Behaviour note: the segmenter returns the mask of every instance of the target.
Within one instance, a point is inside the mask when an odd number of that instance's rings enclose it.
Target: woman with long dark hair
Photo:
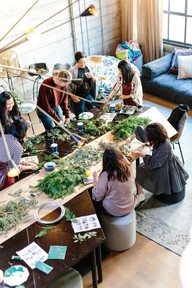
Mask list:
[[[3,91],[0,95],[0,120],[2,124],[3,129],[5,133],[6,134],[8,130],[11,126],[14,121],[21,118],[21,114],[20,114],[18,106],[14,98],[15,97],[12,97],[11,93],[6,91]]]
[[[132,65],[125,60],[123,60],[118,63],[119,74],[111,92],[105,101],[106,105],[113,97],[116,94],[121,90],[122,94],[118,97],[123,100],[123,104],[125,105],[138,106],[142,106],[143,95],[143,91],[141,82],[140,77],[137,71],[133,69],[133,63]]]
[[[173,154],[172,147],[168,137],[167,131],[161,123],[151,123],[145,128],[146,134],[147,139],[152,148],[152,155],[144,154],[138,151],[132,152],[135,158],[139,157],[143,158],[143,163],[137,166],[136,174],[137,194],[137,202],[139,203],[145,200],[145,197],[143,193],[143,188],[149,191],[158,196],[162,194],[172,195],[172,193],[176,193],[181,192],[186,183],[189,176],[185,170],[182,164],[177,156]]]
[[[134,209],[135,205],[135,197],[134,193],[135,183],[135,169],[132,163],[129,162],[118,148],[109,146],[105,150],[103,156],[103,166],[99,178],[96,171],[93,173],[94,185],[92,191],[92,197],[95,201],[100,203],[99,208],[101,213],[104,213],[111,216],[123,216],[128,214]]]

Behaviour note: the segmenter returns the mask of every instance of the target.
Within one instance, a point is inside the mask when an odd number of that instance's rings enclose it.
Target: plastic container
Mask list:
[[[44,164],[44,168],[46,172],[51,172],[55,170],[56,164],[55,162],[47,162]]]

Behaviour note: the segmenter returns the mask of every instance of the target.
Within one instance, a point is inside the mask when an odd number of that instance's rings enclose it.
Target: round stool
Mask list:
[[[83,288],[83,281],[81,276],[78,271],[72,268],[69,268],[63,275],[47,286],[45,287],[48,288]]]
[[[106,239],[106,247],[112,250],[117,251],[123,251],[128,249],[132,247],[134,244],[136,240],[136,215],[135,210],[134,210],[127,215],[122,217],[112,217],[105,215],[101,214],[101,225],[103,229]]]
[[[183,200],[185,196],[185,185],[181,191],[176,193],[172,192],[172,194],[166,194],[164,193],[159,195],[155,195],[156,199],[157,199],[161,202],[168,204],[175,204]]]

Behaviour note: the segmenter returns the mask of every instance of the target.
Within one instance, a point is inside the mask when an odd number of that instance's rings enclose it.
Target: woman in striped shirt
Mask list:
[[[20,169],[21,171],[24,170],[35,170],[38,168],[36,164],[27,162],[23,163],[21,161],[21,157],[23,152],[23,148],[21,144],[20,144],[26,136],[28,128],[28,126],[27,122],[23,119],[19,119],[14,121],[12,125],[5,135],[5,137],[9,151],[10,152],[11,158]],[[0,190],[2,190],[7,187],[11,185],[15,182],[13,177],[9,177],[7,176],[8,168],[8,162],[9,160],[2,137],[0,137]]]

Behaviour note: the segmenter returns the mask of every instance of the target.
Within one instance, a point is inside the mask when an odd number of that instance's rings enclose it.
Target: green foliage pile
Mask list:
[[[148,118],[134,116],[130,116],[130,117],[121,121],[113,127],[112,132],[113,135],[115,140],[125,140],[131,135],[134,133],[137,126],[145,126],[147,125],[152,121]]]
[[[35,149],[35,146],[43,142],[45,142],[45,136],[39,135],[38,136],[28,137],[25,143],[24,142],[24,146],[25,152],[30,152],[33,154],[39,153],[37,151],[39,150]]]
[[[100,136],[111,130],[111,124],[102,119],[96,119],[92,120],[82,120],[82,121],[84,124],[84,132],[87,134],[91,134],[89,135],[95,136],[99,135]]]
[[[101,161],[103,153],[104,148],[94,148],[96,147],[86,145],[74,151],[73,154],[70,155],[64,158],[59,160],[59,163],[60,165],[66,167],[64,166],[82,167],[87,168],[93,166]]]
[[[9,201],[7,204],[0,206],[0,234],[4,233],[16,227],[21,221],[24,222],[28,221],[28,210],[32,207],[36,205],[36,200],[28,200],[22,197],[21,197],[17,200],[19,201]]]
[[[61,169],[55,172],[48,174],[45,178],[41,179],[36,187],[38,189],[39,189],[45,193],[50,197],[54,199],[62,198],[75,192],[75,187],[78,185],[83,183],[83,179],[85,175],[85,170],[87,169],[80,167],[70,167],[62,171]]]

